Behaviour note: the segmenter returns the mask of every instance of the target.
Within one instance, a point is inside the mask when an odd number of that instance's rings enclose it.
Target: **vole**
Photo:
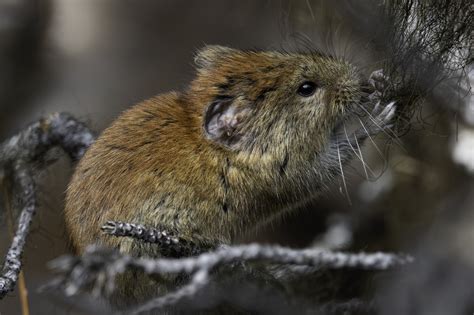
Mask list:
[[[81,253],[88,244],[98,242],[132,255],[160,256],[157,246],[146,246],[135,240],[112,237],[101,233],[100,227],[109,220],[137,223],[175,232],[183,239],[208,246],[231,243],[235,237],[248,230],[267,222],[300,204],[313,198],[338,176],[342,165],[352,159],[355,150],[370,133],[375,134],[389,127],[396,106],[392,103],[374,109],[370,120],[349,134],[342,129],[349,118],[360,120],[353,111],[359,108],[369,110],[365,103],[367,93],[363,91],[366,85],[357,68],[345,61],[318,53],[306,54],[257,51],[245,51],[219,46],[206,46],[196,54],[197,75],[185,91],[163,94],[140,103],[123,113],[98,139],[88,150],[79,163],[67,190],[65,216],[73,244]]]

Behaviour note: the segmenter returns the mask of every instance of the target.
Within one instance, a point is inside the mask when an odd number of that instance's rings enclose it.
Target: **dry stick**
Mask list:
[[[68,114],[55,113],[33,124],[7,141],[0,145],[0,175],[11,174],[15,187],[19,188],[15,193],[18,197],[21,210],[15,235],[6,255],[5,263],[0,274],[0,299],[13,290],[18,279],[22,264],[21,258],[29,231],[33,216],[36,211],[36,200],[34,174],[32,165],[50,149],[55,146],[60,146],[74,160],[78,160],[94,140],[94,136],[86,126]]]
[[[211,269],[221,265],[242,261],[250,261],[265,260],[273,263],[317,266],[331,269],[350,268],[373,270],[384,270],[411,262],[413,259],[409,256],[399,255],[379,252],[375,253],[350,253],[338,252],[321,249],[309,249],[299,250],[277,246],[268,246],[256,244],[225,247],[212,252],[201,254],[200,256],[177,259],[150,259],[130,260],[130,265],[144,270],[148,273],[175,273],[186,272],[191,273],[203,269]]]
[[[160,258],[156,259],[146,258],[136,258],[122,254],[117,251],[95,246],[89,246],[81,257],[63,256],[53,261],[51,265],[60,275],[49,287],[61,287],[67,292],[74,294],[87,288],[103,285],[110,290],[116,276],[128,270],[140,270],[149,275],[178,274],[184,273],[191,276],[190,282],[174,291],[151,300],[130,312],[138,313],[148,310],[175,305],[185,298],[193,297],[205,286],[211,281],[210,275],[212,271],[221,266],[226,266],[241,262],[264,261],[273,264],[295,265],[333,269],[348,268],[370,270],[385,270],[412,262],[413,260],[410,256],[385,253],[351,253],[337,252],[320,249],[310,249],[298,250],[276,246],[268,246],[256,244],[223,247],[211,252],[207,252],[195,257],[187,257],[178,259]]]
[[[2,184],[3,188],[3,193],[5,200],[4,205],[5,203],[5,207],[7,214],[7,218],[10,236],[13,238],[14,234],[13,221],[14,221],[13,216],[13,211],[12,206],[11,197],[9,193],[11,188],[5,179]],[[25,277],[22,269],[19,275],[19,294],[22,312],[22,315],[29,315],[30,313],[29,309],[28,292],[26,285]]]
[[[152,299],[146,303],[128,311],[135,315],[143,312],[175,305],[183,299],[193,297],[210,282],[210,272],[221,265],[226,265],[242,261],[256,261],[261,260],[279,264],[283,264],[292,266],[296,265],[305,268],[302,270],[325,267],[334,269],[347,268],[357,268],[373,270],[384,270],[414,261],[410,256],[397,255],[386,253],[377,253],[371,254],[363,253],[355,254],[316,249],[295,250],[277,246],[267,246],[255,244],[237,246],[223,247],[215,251],[204,253],[199,256],[176,259],[136,259],[125,256],[114,261],[117,265],[116,273],[122,272],[127,268],[131,267],[143,270],[146,274],[184,273],[193,275],[189,283],[168,294]],[[105,227],[116,226],[114,227],[129,226],[129,228],[106,229],[108,234],[120,237],[129,237],[134,239],[145,240],[151,243],[162,243],[157,239],[143,236],[156,234],[156,229],[120,222],[108,221]],[[101,252],[98,247],[90,247],[87,252],[93,255],[94,252]],[[70,270],[61,266],[62,271],[72,275],[75,267]],[[297,274],[299,269],[293,269]],[[291,268],[284,271],[291,272]],[[56,263],[56,268],[60,266]]]
[[[168,306],[176,305],[179,302],[186,298],[194,296],[209,283],[209,270],[200,270],[195,273],[189,283],[172,292],[156,298],[154,298],[130,311],[131,314],[138,314],[149,311],[162,308]]]
[[[13,290],[14,286],[18,280],[18,276],[21,269],[21,257],[32,220],[33,215],[36,209],[36,201],[35,186],[30,169],[20,163],[15,163],[13,176],[15,184],[19,186],[20,188],[17,194],[23,209],[22,210],[18,222],[17,230],[7,254],[0,279],[0,298],[3,298],[9,291]]]
[[[189,283],[171,293],[155,298],[133,310],[131,314],[136,314],[175,305],[183,299],[193,297],[205,286],[209,283],[210,279],[209,275],[212,270],[219,266],[235,263],[241,261],[267,261],[271,263],[315,266],[329,269],[352,268],[375,270],[385,270],[398,265],[403,265],[412,261],[412,257],[383,253],[369,254],[365,253],[353,254],[316,249],[304,250],[296,250],[275,246],[266,246],[255,244],[245,245],[225,248],[193,258],[163,261],[161,262],[149,260],[145,262],[131,265],[152,273],[157,272],[187,272],[194,275]]]

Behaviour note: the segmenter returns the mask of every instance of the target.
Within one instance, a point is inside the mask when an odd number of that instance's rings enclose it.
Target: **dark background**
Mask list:
[[[68,0],[54,1],[0,0],[0,140],[6,139],[29,123],[46,114],[57,111],[67,111],[86,122],[99,133],[124,110],[137,102],[166,91],[183,89],[193,76],[193,53],[206,44],[226,45],[237,48],[292,49],[313,47],[334,51],[373,69],[374,57],[366,41],[369,34],[358,34],[358,25],[352,25],[340,3],[336,6],[329,1],[210,1],[156,1]],[[347,168],[349,197],[344,192],[341,180],[336,181],[332,190],[314,204],[292,214],[280,222],[244,237],[242,241],[260,241],[298,247],[315,245],[352,250],[376,251],[381,250],[410,252],[419,258],[418,263],[401,271],[370,282],[369,286],[349,292],[356,296],[376,296],[381,314],[419,314],[467,314],[472,311],[473,282],[474,200],[474,131],[459,122],[455,115],[439,107],[425,104],[413,120],[412,130],[401,138],[402,145],[388,144],[388,139],[376,139],[384,153],[382,157],[369,142],[364,150],[365,159],[381,176],[376,180],[366,180],[357,161]],[[73,169],[71,163],[64,157],[41,174],[40,209],[34,224],[25,255],[25,275],[32,314],[80,314],[66,300],[56,295],[36,293],[37,288],[52,277],[45,266],[48,261],[68,251],[62,213],[64,192]],[[0,302],[0,314],[21,314],[18,295],[16,290]],[[8,228],[0,228],[0,252],[4,253],[10,241]],[[462,113],[472,116],[473,104]]]

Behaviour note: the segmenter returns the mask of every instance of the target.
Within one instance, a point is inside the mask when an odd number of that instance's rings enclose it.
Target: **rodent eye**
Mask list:
[[[317,87],[316,83],[315,83],[311,81],[304,81],[299,87],[297,93],[298,91],[298,94],[304,97],[307,97],[312,96],[315,92]]]

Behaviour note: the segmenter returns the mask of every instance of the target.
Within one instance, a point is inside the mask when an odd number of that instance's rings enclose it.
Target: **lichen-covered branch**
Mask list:
[[[173,257],[194,256],[212,248],[208,246],[206,247],[198,245],[191,241],[182,238],[174,232],[155,228],[146,227],[142,225],[117,221],[109,221],[100,228],[103,232],[112,236],[121,237],[130,237],[146,243],[152,243],[157,245],[160,249],[160,255],[167,257]]]
[[[0,277],[0,299],[14,289],[22,265],[21,258],[33,217],[36,211],[35,170],[33,166],[51,147],[59,146],[74,160],[78,160],[94,140],[94,134],[83,124],[68,114],[58,113],[49,116],[33,124],[7,141],[0,145],[0,177],[13,182],[13,193],[18,201],[18,206],[21,210],[19,217],[16,231],[11,245],[7,253]]]
[[[239,263],[264,262],[271,264],[278,264],[306,266],[330,269],[350,268],[368,270],[384,270],[410,263],[413,259],[409,256],[384,253],[350,253],[336,252],[320,249],[310,249],[298,250],[276,246],[268,246],[255,244],[223,247],[211,252],[204,253],[195,257],[187,257],[178,259],[162,258],[155,259],[147,258],[134,258],[130,256],[121,254],[117,251],[94,246],[89,247],[82,257],[63,256],[53,261],[51,265],[61,275],[53,282],[52,287],[62,287],[66,293],[73,294],[91,287],[97,292],[111,293],[114,286],[114,280],[117,275],[131,269],[140,270],[149,275],[187,274],[191,276],[189,283],[174,291],[145,303],[131,312],[138,313],[149,310],[174,305],[179,301],[193,296],[210,281],[212,272],[219,267],[228,266]]]
[[[22,131],[5,142],[0,145],[0,166],[5,167],[6,164],[16,160],[22,160],[28,163],[33,161],[38,157],[55,146],[60,146],[73,160],[77,160],[81,158],[87,148],[93,143],[95,136],[85,124],[80,122],[70,115],[65,113],[54,113],[32,124]]]
[[[3,298],[7,292],[11,291],[16,283],[21,269],[21,257],[32,220],[33,215],[36,209],[36,199],[35,184],[33,180],[31,170],[25,165],[20,162],[14,164],[14,171],[13,175],[15,186],[18,186],[18,191],[17,195],[23,207],[18,221],[17,231],[16,232],[11,245],[6,256],[1,275],[0,276],[0,298]]]

